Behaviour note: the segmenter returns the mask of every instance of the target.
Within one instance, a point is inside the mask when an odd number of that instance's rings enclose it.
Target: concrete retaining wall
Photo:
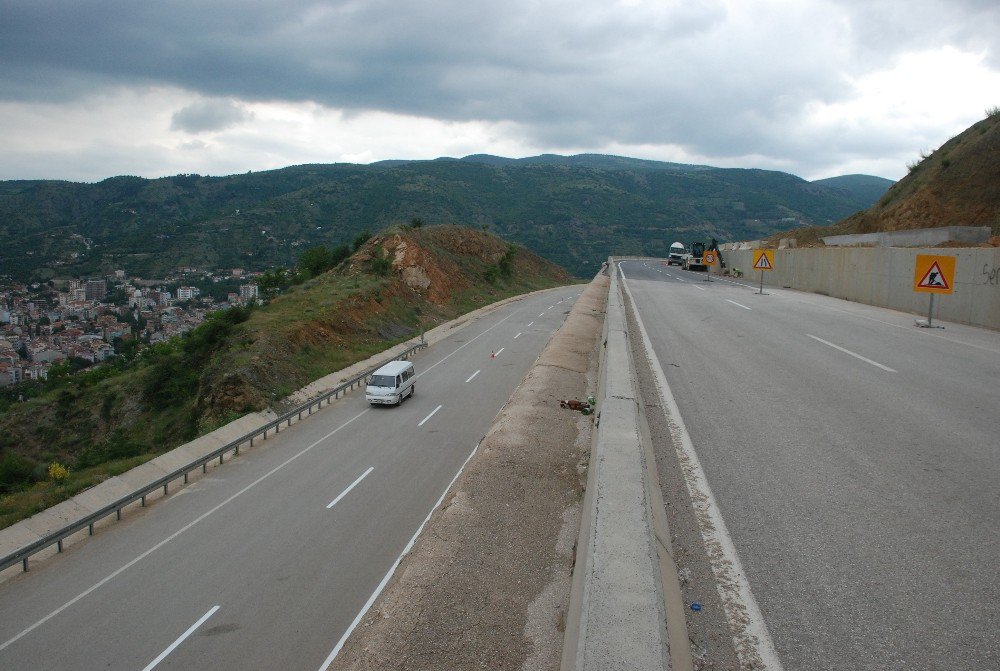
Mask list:
[[[987,226],[980,227],[966,226],[947,226],[943,227],[861,234],[829,236],[822,238],[824,244],[838,246],[861,245],[865,244],[883,247],[893,246],[904,247],[927,247],[953,241],[976,243],[986,242],[991,234],[991,228]]]
[[[917,254],[956,256],[955,288],[953,294],[936,296],[934,318],[954,322],[1000,330],[1000,249],[972,248],[961,249],[921,248],[805,248],[775,251],[775,270],[764,274],[764,285],[791,288],[921,315],[927,315],[930,294],[913,291],[915,260]],[[746,277],[756,281],[757,271],[752,271],[753,251],[736,250],[723,253],[727,266],[742,269]]]

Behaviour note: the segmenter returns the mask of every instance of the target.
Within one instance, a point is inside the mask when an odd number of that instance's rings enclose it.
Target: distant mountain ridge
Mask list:
[[[432,224],[455,224],[487,229],[525,246],[579,276],[588,276],[611,253],[664,255],[672,241],[755,239],[791,227],[831,223],[871,204],[881,178],[860,176],[829,185],[774,171],[717,168],[584,153],[576,156],[547,155],[518,159],[479,155],[423,161],[386,161],[370,165],[315,164],[223,177],[184,175],[156,179],[122,176],[91,184],[39,180],[0,182],[0,272],[21,280],[96,275],[119,269],[145,276],[163,276],[179,267],[263,269],[277,265],[293,265],[304,248],[347,243],[359,233],[418,218]]]

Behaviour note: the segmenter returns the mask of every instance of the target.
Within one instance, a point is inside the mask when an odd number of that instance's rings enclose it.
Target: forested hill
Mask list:
[[[0,273],[22,281],[104,274],[116,269],[147,277],[161,277],[180,267],[261,269],[294,263],[303,249],[347,243],[360,232],[418,219],[428,224],[455,224],[486,229],[521,244],[579,276],[590,276],[611,253],[663,255],[672,241],[753,239],[798,226],[824,224],[841,219],[874,201],[848,188],[811,183],[786,173],[758,170],[721,169],[610,156],[543,156],[516,160],[479,155],[466,158],[357,164],[306,165],[226,177],[183,175],[150,180],[137,177],[114,177],[95,184],[35,180],[0,182]]]

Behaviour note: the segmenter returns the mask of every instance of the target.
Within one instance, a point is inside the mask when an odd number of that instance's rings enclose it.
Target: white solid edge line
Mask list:
[[[752,308],[729,299],[725,299],[726,301],[738,306],[744,309],[748,310],[752,310]]]
[[[361,609],[321,666],[318,671],[326,671],[327,667],[333,662],[354,630],[377,599],[388,583],[403,558],[409,553],[426,524],[464,470],[466,466],[477,451],[479,446],[478,442],[441,495],[400,554],[391,566],[375,590]]]
[[[464,382],[466,383],[470,382],[473,379],[481,372],[481,369],[476,371]]]
[[[637,309],[635,315],[649,363],[656,379],[669,427],[700,528],[716,580],[716,586],[721,598],[733,636],[734,643],[742,668],[755,668],[764,671],[783,671],[765,621],[750,587],[749,582],[687,430],[661,367],[655,357],[650,339]],[[634,306],[635,302],[627,283],[622,283]]]
[[[205,519],[255,486],[279,471],[366,413],[367,409],[345,422],[245,487],[133,559],[30,626],[12,638],[0,645],[0,652],[7,647],[93,592],[117,576]]]
[[[432,412],[425,417],[422,421],[418,423],[418,427],[422,426],[422,425],[430,419],[437,411],[441,409],[442,405],[438,405]]]
[[[874,361],[854,352],[818,337],[810,334],[805,335],[826,345],[849,355],[886,371],[895,373],[897,371],[889,367]]]
[[[215,605],[177,639],[156,658],[148,665],[142,671],[150,671],[154,668],[188,637],[195,631],[221,607],[219,605]]]
[[[368,475],[374,470],[374,467],[370,467],[361,475],[332,501],[326,506],[327,510],[331,508],[339,502],[343,498]]]

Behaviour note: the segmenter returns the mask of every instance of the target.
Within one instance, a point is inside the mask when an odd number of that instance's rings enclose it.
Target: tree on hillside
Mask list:
[[[331,256],[330,252],[325,246],[318,246],[307,249],[301,253],[298,261],[298,265],[301,271],[309,277],[315,277],[332,267]]]

